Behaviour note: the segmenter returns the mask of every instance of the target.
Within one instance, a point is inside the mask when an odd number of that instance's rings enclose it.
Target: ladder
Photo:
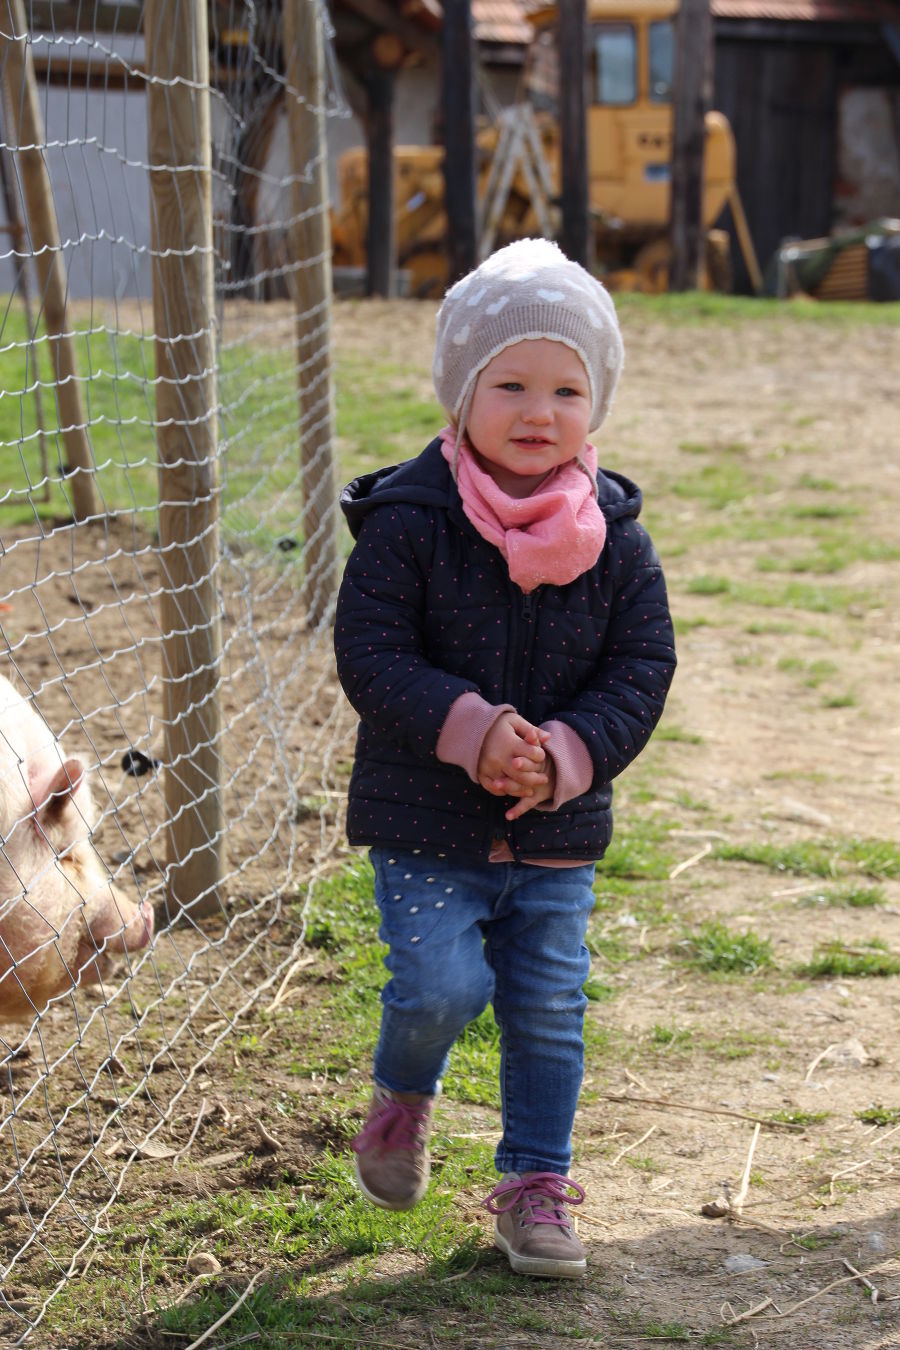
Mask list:
[[[479,260],[483,261],[491,253],[517,171],[521,169],[542,237],[554,238],[551,210],[552,184],[532,106],[528,102],[504,108],[497,117],[499,132],[480,205]]]

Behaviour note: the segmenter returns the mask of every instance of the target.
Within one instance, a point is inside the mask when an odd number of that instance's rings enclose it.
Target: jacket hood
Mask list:
[[[404,503],[448,509],[461,506],[459,494],[441,450],[441,440],[437,436],[419,456],[395,466],[385,467],[355,478],[341,492],[340,503],[353,538],[357,537],[365,516],[372,510],[385,504]],[[623,517],[638,517],[642,503],[641,490],[628,478],[613,471],[600,469],[598,473],[598,502],[608,523]]]

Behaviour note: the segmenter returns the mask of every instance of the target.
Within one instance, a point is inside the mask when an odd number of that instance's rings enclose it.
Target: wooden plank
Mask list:
[[[830,233],[836,148],[836,99],[838,50],[830,44],[812,45],[727,41],[716,44],[716,105],[728,118],[735,135],[738,186],[759,260],[763,267],[786,237],[809,239]],[[733,250],[735,288],[749,290],[750,279],[743,259]]]
[[[148,88],[152,275],[156,362],[157,441],[159,464],[159,560],[164,580],[159,609],[163,638],[164,789],[167,813],[167,896],[172,920],[186,910],[192,919],[219,911],[224,829],[218,688],[221,656],[220,614],[216,587],[219,557],[218,516],[219,501],[208,42],[206,0],[146,0],[145,33],[150,82]]]

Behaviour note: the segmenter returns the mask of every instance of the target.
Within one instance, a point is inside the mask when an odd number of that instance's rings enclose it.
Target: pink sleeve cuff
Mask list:
[[[553,720],[541,724],[541,730],[551,732],[550,739],[544,747],[554,762],[556,774],[554,795],[551,801],[540,804],[536,810],[555,811],[566,802],[588,791],[592,784],[594,771],[590,754],[580,736],[568,724]]]
[[[437,758],[443,762],[457,765],[465,770],[472,781],[477,782],[477,767],[484,740],[494,723],[503,713],[516,711],[511,705],[492,705],[475,691],[467,691],[453,702],[441,730],[436,747]]]

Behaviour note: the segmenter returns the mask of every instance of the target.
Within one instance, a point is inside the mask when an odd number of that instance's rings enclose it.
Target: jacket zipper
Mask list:
[[[516,646],[522,648],[522,656],[520,660],[518,686],[516,696],[507,698],[524,717],[528,690],[528,680],[534,644],[537,603],[540,587],[526,593],[511,584],[515,592],[517,602],[512,611],[521,621],[514,626],[510,637],[516,639]],[[515,822],[507,822],[504,817],[504,831],[507,842],[513,855],[517,856],[513,841]],[[506,693],[513,693],[511,687]],[[510,679],[510,686],[514,682]]]

